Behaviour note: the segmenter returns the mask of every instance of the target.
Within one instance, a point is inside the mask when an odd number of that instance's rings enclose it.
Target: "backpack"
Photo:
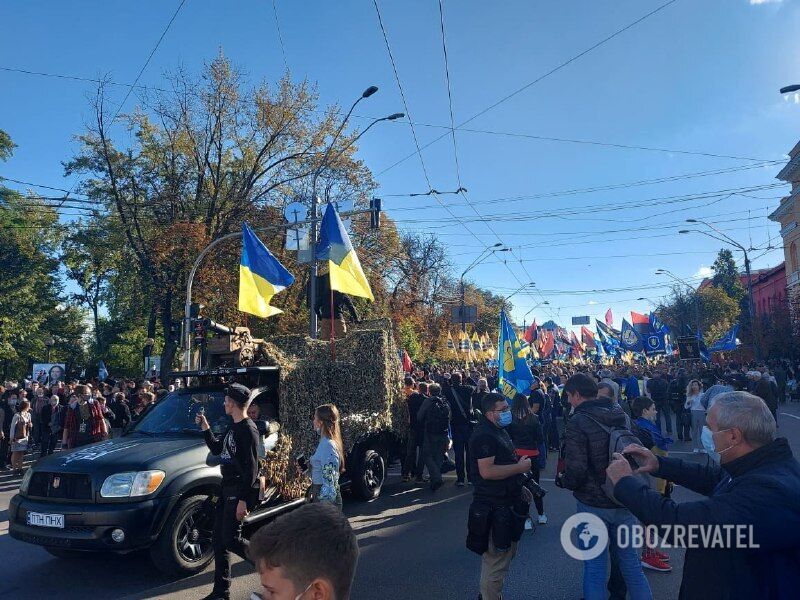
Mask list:
[[[614,453],[622,453],[625,447],[632,444],[643,445],[640,439],[634,434],[632,430],[634,426],[626,413],[625,418],[625,427],[610,427],[603,424],[593,417],[585,413],[582,414],[594,422],[600,427],[609,435],[608,456],[609,463],[612,462]],[[621,506],[624,506],[613,496],[613,485],[607,477],[605,481],[601,486],[602,490],[612,501]],[[650,487],[650,480],[647,474],[640,473],[632,475]]]
[[[451,410],[448,402],[443,397],[433,397],[425,419],[425,428],[426,432],[434,434],[446,434],[450,424],[451,414]]]

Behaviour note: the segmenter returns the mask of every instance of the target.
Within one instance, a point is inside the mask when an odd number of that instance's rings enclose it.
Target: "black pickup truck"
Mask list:
[[[148,549],[156,567],[168,573],[189,574],[202,570],[213,558],[212,542],[214,489],[222,481],[218,463],[209,453],[194,417],[203,409],[214,433],[223,433],[230,422],[223,408],[224,383],[212,383],[174,391],[147,411],[139,423],[121,437],[49,456],[39,461],[26,472],[17,495],[12,498],[9,511],[10,534],[15,539],[42,546],[55,557],[68,557],[87,552],[127,552]],[[271,420],[266,431],[268,446],[277,442],[277,399],[278,371],[276,367],[252,367],[247,369],[231,369],[229,375],[246,375],[253,388],[253,400]],[[285,500],[273,489],[268,489],[262,504],[244,519],[245,536],[282,513],[300,506],[306,499]]]

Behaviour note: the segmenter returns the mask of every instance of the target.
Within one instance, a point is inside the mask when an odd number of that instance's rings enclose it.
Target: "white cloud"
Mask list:
[[[772,3],[779,3],[783,1],[781,0],[749,0],[750,5],[758,5]]]
[[[693,277],[698,278],[709,278],[713,276],[714,272],[710,267],[702,266],[694,273]]]
[[[594,305],[598,304],[598,302],[593,300],[591,300],[587,303],[590,305]]]

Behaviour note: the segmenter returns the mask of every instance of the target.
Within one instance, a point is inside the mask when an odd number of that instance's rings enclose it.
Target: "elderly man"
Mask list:
[[[775,438],[776,426],[770,410],[761,399],[746,392],[733,392],[717,396],[706,421],[721,459],[721,466],[696,464],[672,458],[657,457],[641,446],[629,446],[624,452],[639,464],[637,471],[652,473],[706,496],[701,500],[678,503],[662,496],[633,477],[629,462],[618,453],[607,469],[607,475],[614,484],[614,496],[646,525],[718,526],[727,542],[723,548],[708,540],[694,538],[699,547],[687,547],[680,593],[680,599],[699,598],[796,598],[800,587],[800,493],[800,467],[785,438]],[[725,527],[751,527],[752,548],[742,547],[737,535],[727,537]]]

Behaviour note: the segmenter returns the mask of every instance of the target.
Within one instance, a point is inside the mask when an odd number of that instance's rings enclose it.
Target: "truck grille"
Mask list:
[[[28,489],[28,496],[69,500],[92,500],[93,494],[91,478],[85,474],[61,473],[35,472],[32,477]]]

